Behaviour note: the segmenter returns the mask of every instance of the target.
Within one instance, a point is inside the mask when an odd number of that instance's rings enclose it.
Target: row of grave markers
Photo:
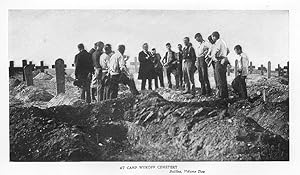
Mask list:
[[[18,72],[22,71],[23,73],[23,81],[26,81],[26,85],[29,86],[33,85],[33,71],[38,69],[42,72],[44,72],[44,70],[50,68],[47,66],[45,66],[43,61],[40,61],[40,66],[36,66],[30,61],[28,65],[26,60],[22,60],[22,67],[14,67],[14,62],[10,60],[10,64],[9,71],[10,76]],[[56,60],[54,65],[52,65],[52,68],[55,68],[56,75],[57,93],[57,94],[61,93],[65,93],[65,68],[67,67],[64,63],[63,59],[60,58]],[[287,62],[287,66],[284,66],[282,69],[279,64],[277,69],[274,70],[278,72],[278,76],[284,76],[285,72],[288,77],[289,71],[289,62]],[[261,75],[264,75],[264,72],[267,72],[267,77],[270,78],[271,76],[271,63],[269,60],[267,68],[266,68],[262,65],[257,69],[260,70]],[[237,68],[238,66],[238,60],[236,60],[235,63],[235,68],[233,69],[228,69],[228,75],[230,75],[230,73],[234,71],[236,77],[238,74]],[[252,65],[252,62],[250,62],[249,71],[251,75],[255,66]],[[137,70],[137,60],[136,58],[134,62],[129,64],[134,65],[135,65],[135,70]],[[72,64],[72,67],[74,67],[74,64]]]
[[[289,76],[289,62],[287,62],[287,65],[282,67],[281,67],[279,63],[278,66],[275,70],[277,73],[278,71],[278,76]],[[271,66],[271,61],[268,61],[267,66],[267,68],[263,66],[263,64],[261,64],[261,66],[256,69],[259,70],[261,75],[264,75],[264,72],[267,72],[267,77],[270,78],[271,76],[271,71],[272,73]],[[235,64],[234,69],[230,69],[228,66],[227,73],[229,77],[230,75],[230,73],[234,72],[235,76],[239,75],[238,74],[238,60],[235,60]],[[254,67],[251,61],[249,68],[248,66],[249,74],[252,74],[255,67],[255,65]]]
[[[65,70],[66,66],[63,59],[57,59],[54,65],[52,65],[52,68],[55,68],[56,75],[57,93],[57,94],[64,93],[65,93]],[[22,68],[23,71],[24,81],[26,81],[26,85],[28,86],[32,86],[33,84],[33,71],[35,70],[34,68],[35,66],[31,63],[28,64],[28,66],[24,60],[22,61],[24,68],[21,67],[13,67],[13,65],[11,62],[10,67],[10,76],[12,73],[12,71],[20,71],[21,68]],[[41,66],[40,67],[39,65],[37,69],[41,69],[41,72],[44,72],[45,69],[48,69],[48,66],[44,66],[42,60],[41,62]]]
[[[280,64],[278,64],[278,68],[275,69],[276,72],[278,72],[278,76],[284,76],[284,75],[288,76],[289,74],[289,62],[287,62],[287,65],[283,67],[280,66]],[[270,78],[271,76],[271,63],[272,62],[268,61],[268,65],[267,68],[262,65],[259,68],[258,66],[258,71],[259,69],[261,75],[264,75],[264,72],[267,72],[267,77]],[[228,67],[227,72],[228,76],[230,76],[230,73],[234,72],[235,76],[239,75],[238,74],[238,70],[237,69],[238,65],[238,61],[236,58],[234,69],[232,69]],[[137,57],[134,57],[134,62],[130,62],[130,65],[135,67],[134,68],[135,73],[139,72],[138,71],[139,62],[137,61]],[[255,65],[254,67],[251,61],[250,64],[248,68],[250,74],[252,74],[255,67]]]
[[[49,69],[49,66],[45,66],[44,63],[44,61],[40,61],[40,66],[36,66],[35,64],[32,64],[32,60],[31,62],[30,60],[28,65],[27,60],[22,60],[22,67],[14,67],[14,61],[10,61],[9,64],[10,62],[9,71],[9,75],[10,77],[14,75],[18,72],[22,72],[23,74],[23,81],[25,81],[25,75],[23,70],[24,70],[27,65],[31,66],[32,68],[32,70],[40,70],[41,72],[45,72],[46,69]],[[68,66],[64,64],[65,69]],[[55,65],[52,65],[52,68],[55,68]],[[72,68],[74,65],[75,64],[72,64]]]

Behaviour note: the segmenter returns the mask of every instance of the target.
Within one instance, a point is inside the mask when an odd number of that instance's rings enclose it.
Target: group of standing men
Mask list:
[[[143,44],[143,51],[140,52],[138,57],[140,64],[138,79],[142,80],[141,90],[145,89],[146,80],[148,80],[149,89],[152,89],[151,84],[153,78],[155,81],[155,87],[158,88],[158,83],[157,79],[159,78],[161,83],[161,87],[164,87],[163,78],[163,66],[166,70],[169,88],[172,88],[171,78],[171,74],[173,74],[175,78],[175,88],[178,89],[184,86],[184,94],[190,93],[195,96],[195,86],[194,75],[197,69],[198,70],[199,76],[199,80],[201,84],[201,95],[210,95],[212,91],[208,77],[208,68],[211,64],[214,69],[214,74],[218,95],[221,98],[228,98],[227,80],[226,77],[227,66],[229,63],[227,56],[229,54],[229,50],[224,40],[221,39],[219,32],[213,32],[208,38],[209,42],[205,41],[200,33],[195,34],[195,39],[199,44],[194,48],[190,42],[189,36],[183,39],[184,47],[183,49],[181,44],[178,44],[179,53],[172,51],[170,42],[166,44],[167,51],[164,57],[161,59],[160,55],[156,52],[155,48],[152,49],[152,53],[148,51],[148,43]]]
[[[75,62],[75,76],[77,81],[79,82],[78,85],[81,89],[81,99],[85,100],[89,104],[91,100],[96,101],[101,101],[107,99],[111,99],[116,98],[118,94],[119,84],[121,83],[129,86],[132,93],[134,94],[138,94],[133,78],[130,78],[128,70],[126,66],[124,54],[125,50],[125,45],[118,45],[118,50],[114,52],[110,44],[105,44],[99,40],[89,52],[86,51],[82,43],[78,45],[79,53],[75,57],[74,64]],[[96,94],[98,98],[96,100]]]
[[[138,59],[140,63],[138,79],[142,80],[141,85],[141,90],[145,90],[146,83],[148,80],[148,89],[152,91],[152,79],[155,83],[155,88],[158,88],[158,79],[161,87],[165,87],[163,74],[164,68],[167,75],[168,85],[169,89],[173,87],[171,79],[172,73],[175,78],[175,88],[178,89],[184,88],[184,94],[190,94],[195,95],[195,86],[194,75],[197,69],[199,76],[199,81],[201,85],[201,95],[211,95],[212,92],[208,75],[208,67],[212,65],[214,72],[214,76],[218,97],[225,99],[228,98],[227,76],[226,75],[228,63],[230,64],[227,57],[229,50],[224,40],[220,38],[220,34],[216,30],[208,37],[208,41],[205,41],[200,33],[195,34],[195,39],[198,43],[195,49],[190,42],[189,36],[183,39],[184,47],[178,43],[178,54],[173,51],[170,43],[165,44],[167,51],[162,59],[154,47],[150,53],[148,43],[144,43],[142,47],[144,49],[138,54]],[[129,73],[126,65],[124,55],[125,49],[125,45],[119,45],[116,52],[112,51],[111,45],[100,42],[95,43],[94,47],[88,52],[85,50],[83,44],[78,45],[79,52],[75,57],[75,73],[76,79],[80,82],[79,85],[82,90],[80,97],[90,103],[91,99],[95,101],[103,101],[101,100],[116,98],[118,93],[119,83],[128,85],[133,94],[138,94],[133,78]],[[242,51],[241,45],[237,45],[234,49],[236,53],[240,56],[240,73],[233,83],[234,90],[243,98],[247,98],[247,93],[245,80],[248,72],[248,58]],[[98,99],[95,98],[97,93]],[[92,93],[89,92],[92,88]]]

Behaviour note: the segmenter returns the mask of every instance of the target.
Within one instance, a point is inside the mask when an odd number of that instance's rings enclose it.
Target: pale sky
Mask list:
[[[21,65],[21,59],[31,60],[38,65],[40,60],[44,60],[46,65],[53,65],[56,58],[63,58],[69,67],[74,59],[74,55],[78,53],[77,44],[83,43],[88,51],[93,47],[93,43],[100,41],[112,44],[115,50],[118,43],[126,44],[126,49],[125,54],[132,58],[138,55],[142,45],[145,42],[149,43],[150,49],[155,47],[160,54],[164,56],[165,50],[165,43],[170,42],[174,51],[177,51],[177,44],[182,43],[185,36],[189,36],[194,46],[195,44],[194,35],[199,31],[205,39],[214,31],[219,31],[220,35],[226,42],[231,52],[228,58],[233,62],[236,58],[233,47],[238,44],[242,46],[244,51],[255,66],[266,65],[270,59],[273,69],[278,64],[285,65],[289,58],[288,38],[289,36],[289,22],[288,11],[186,11],[180,10],[176,11],[156,10],[9,10],[8,27],[8,49],[9,60],[14,60],[16,66]]]

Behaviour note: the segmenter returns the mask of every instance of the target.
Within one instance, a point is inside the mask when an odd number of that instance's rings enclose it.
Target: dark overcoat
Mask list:
[[[140,63],[139,70],[138,79],[154,79],[156,77],[156,73],[155,72],[153,60],[152,56],[150,52],[147,52],[147,54],[143,51],[141,51],[138,56],[138,59]]]
[[[75,76],[78,77],[87,77],[87,76],[89,73],[93,73],[94,71],[92,58],[90,53],[89,53],[85,50],[83,50],[75,56]]]

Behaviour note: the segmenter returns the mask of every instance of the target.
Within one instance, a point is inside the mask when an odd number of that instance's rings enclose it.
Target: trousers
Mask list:
[[[179,81],[178,79],[179,83],[179,86],[182,87],[183,85],[183,70],[182,63],[179,63],[178,66],[178,77]]]
[[[164,83],[163,70],[160,70],[156,72],[156,76],[157,75],[154,80],[155,82],[155,88],[158,88],[158,80],[159,78],[160,86],[160,87],[164,87]]]
[[[178,72],[177,68],[173,69],[175,68],[167,68],[166,70],[168,82],[169,88],[172,88],[171,74],[172,74],[174,75],[176,88],[180,87],[179,86],[179,79]]]
[[[227,69],[225,64],[221,64],[220,60],[219,62],[218,60],[215,64],[215,72],[217,84],[217,87],[219,91],[218,96],[221,98],[228,98],[228,92],[227,81],[227,77],[226,73]]]
[[[192,90],[195,91],[194,73],[194,61],[188,60],[184,60],[183,65],[183,72],[185,85],[185,89],[186,91],[190,91],[191,89],[191,84],[192,86]]]
[[[91,91],[90,93],[91,80],[88,75],[79,75],[78,78],[78,80],[82,82],[82,85],[80,89],[81,97],[81,99],[86,101],[87,103],[91,103]]]
[[[106,99],[105,83],[104,81],[106,76],[107,72],[102,72],[99,80],[99,85],[97,89],[97,100],[98,102]]]
[[[199,81],[201,85],[201,90],[202,94],[210,93],[211,92],[210,81],[209,83],[208,72],[208,66],[206,62],[205,63],[205,58],[203,57],[198,57],[197,60],[197,66],[199,77]]]
[[[121,73],[120,74],[114,75],[110,75],[109,80],[106,86],[107,92],[105,92],[106,94],[106,99],[112,99],[117,98],[119,88],[119,84],[121,83],[125,85],[129,86],[130,90],[132,94],[137,95],[139,93],[137,89],[136,88],[134,80],[125,75],[126,74]]]
[[[147,79],[148,81],[148,89],[151,90],[152,90],[152,79],[150,78],[145,79],[147,78],[143,78],[142,81],[141,86],[141,90],[145,90],[146,82]]]

